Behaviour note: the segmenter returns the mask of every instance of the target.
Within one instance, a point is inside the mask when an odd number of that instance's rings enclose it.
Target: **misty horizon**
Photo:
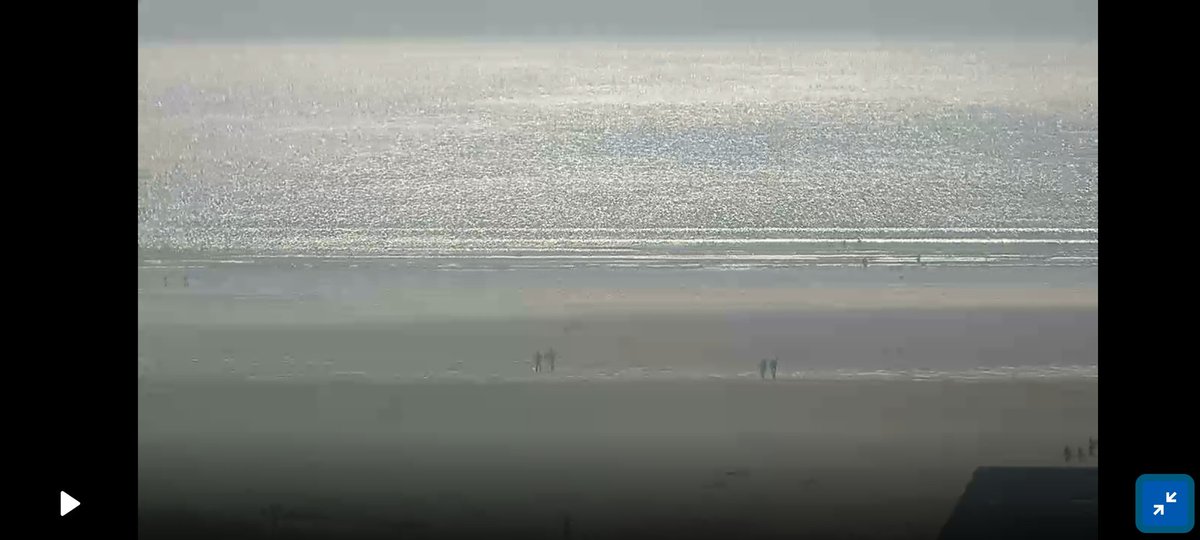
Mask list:
[[[747,36],[792,39],[843,37],[882,37],[892,39],[1048,39],[1091,40],[1097,38],[1097,1],[1064,0],[999,2],[986,0],[902,0],[891,2],[868,0],[782,2],[774,0],[688,2],[683,0],[585,2],[581,1],[521,0],[502,2],[491,0],[411,0],[396,2],[361,0],[338,3],[314,0],[239,2],[220,0],[204,3],[191,3],[178,0],[145,0],[139,4],[138,34],[140,40],[163,41],[420,38],[534,38],[577,37],[694,38]]]

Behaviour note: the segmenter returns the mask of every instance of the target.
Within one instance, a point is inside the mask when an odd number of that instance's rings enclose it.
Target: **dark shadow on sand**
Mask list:
[[[1098,538],[1098,468],[1092,467],[979,467],[939,536],[940,540],[978,539],[1051,538],[1062,540]]]

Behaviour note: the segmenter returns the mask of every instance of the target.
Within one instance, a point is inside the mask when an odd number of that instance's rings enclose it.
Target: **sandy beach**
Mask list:
[[[215,286],[215,270],[184,288],[149,288],[139,293],[139,525],[146,538],[168,531],[203,537],[421,538],[468,537],[575,538],[647,537],[718,538],[936,538],[978,466],[1095,466],[1099,456],[1064,463],[1063,446],[1084,447],[1097,432],[1097,296],[1094,282],[1049,286],[1027,281],[948,284],[786,286],[777,282],[741,284],[690,273],[675,286],[663,286],[668,275],[610,273],[581,284],[548,272],[540,285],[502,281],[485,290],[469,276],[445,274],[409,283],[385,273],[361,292],[343,287],[336,298],[249,298]],[[555,372],[534,373],[531,354],[552,347],[560,354]],[[759,379],[758,359],[779,357],[778,379]]]
[[[685,537],[807,537],[934,538],[977,465],[1061,465],[1064,444],[1083,445],[1097,430],[1095,381],[1019,382],[872,382],[775,381],[515,383],[491,384],[322,384],[217,383],[147,385],[139,402],[139,522],[144,534],[166,526],[202,537],[220,534],[430,538],[477,534],[562,539],[568,517],[571,539],[671,531]]]
[[[528,309],[519,304],[505,304],[506,316],[479,306],[473,315],[425,314],[398,301],[395,307],[324,306],[317,302],[294,302],[290,311],[282,304],[221,298],[177,299],[171,315],[144,312],[139,331],[140,368],[146,377],[160,380],[206,378],[313,380],[343,374],[383,382],[441,379],[505,381],[533,379],[532,353],[552,347],[562,355],[554,380],[610,378],[663,378],[756,377],[759,358],[779,357],[779,374],[792,378],[838,371],[849,373],[924,371],[931,375],[1002,369],[1059,368],[1096,375],[1098,317],[1096,308],[1067,301],[1095,296],[1095,290],[1064,291],[1049,290],[1039,296],[1036,291],[905,291],[919,300],[868,308],[869,291],[851,291],[840,297],[829,291],[777,291],[774,302],[757,305],[730,303],[722,311],[698,302],[694,310],[668,301],[642,309],[603,303],[597,307],[574,304],[560,311]],[[806,299],[822,295],[862,304],[851,308],[785,302],[789,295]],[[1022,294],[1039,299],[1031,305],[1015,305]],[[768,291],[747,291],[748,295],[769,296]],[[938,298],[953,300],[951,305],[932,303]],[[1047,305],[1058,297],[1062,304]],[[931,303],[918,302],[929,295]]]

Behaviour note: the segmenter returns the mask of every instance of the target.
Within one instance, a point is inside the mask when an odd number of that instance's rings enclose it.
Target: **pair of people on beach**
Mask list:
[[[555,368],[556,353],[554,349],[550,347],[543,355],[542,351],[536,351],[534,358],[534,372],[542,372],[543,361],[549,364],[549,372],[553,372]]]
[[[770,360],[766,359],[761,359],[759,364],[760,378],[765,379],[766,372],[769,364],[769,367],[772,379],[776,378],[778,362],[778,358],[771,358]]]
[[[1089,440],[1087,456],[1091,457],[1095,457],[1097,446],[1098,448],[1098,442],[1096,439],[1089,437]],[[1066,462],[1070,462],[1072,455],[1071,447],[1068,444],[1064,449],[1064,458]],[[1077,460],[1081,463],[1085,461],[1085,455],[1082,447],[1077,447]]]
[[[182,283],[184,287],[189,287],[189,281],[188,276],[185,272],[182,276]],[[169,287],[168,279],[169,275],[163,275],[163,287]]]

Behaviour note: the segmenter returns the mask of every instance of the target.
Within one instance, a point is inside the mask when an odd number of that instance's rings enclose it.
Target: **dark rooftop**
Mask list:
[[[1098,537],[1098,480],[1096,467],[979,467],[940,534],[940,540],[979,539],[995,538],[1028,540],[1046,538],[1059,540],[1078,539],[1093,539]]]

